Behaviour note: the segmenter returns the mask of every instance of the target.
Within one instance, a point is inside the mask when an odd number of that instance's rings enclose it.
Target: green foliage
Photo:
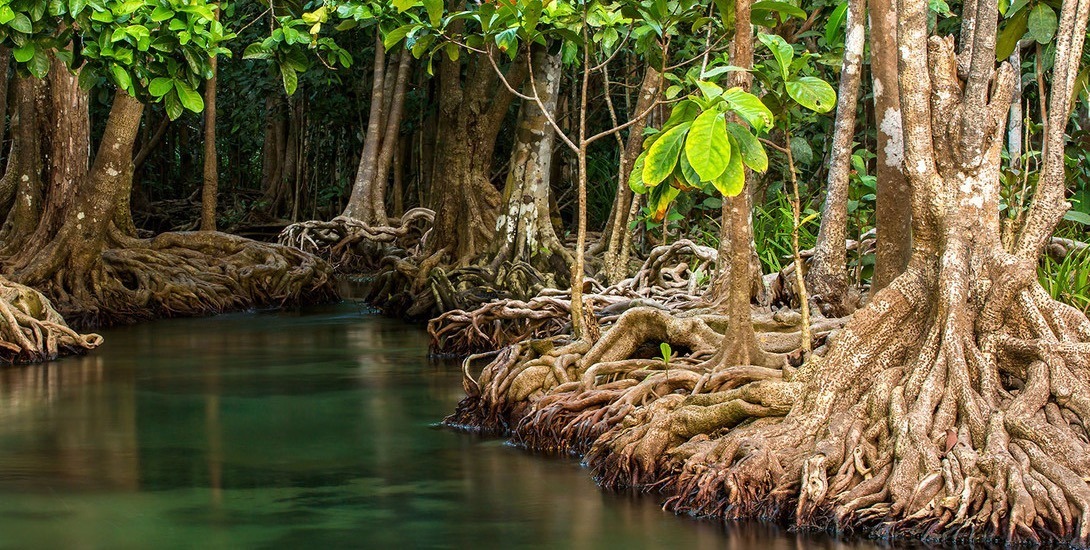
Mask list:
[[[216,5],[199,0],[8,0],[0,8],[0,44],[10,48],[19,68],[41,79],[48,73],[52,55],[73,67],[79,67],[81,85],[88,89],[103,78],[133,96],[146,101],[163,101],[172,118],[177,118],[184,110],[201,111],[204,103],[195,91],[203,79],[211,76],[209,57],[229,53],[220,43],[235,37],[215,19]]]
[[[1090,313],[1090,248],[1070,253],[1061,260],[1057,260],[1046,254],[1040,262],[1038,270],[1038,277],[1041,284],[1049,293],[1052,298],[1064,302],[1077,308],[1086,313]]]

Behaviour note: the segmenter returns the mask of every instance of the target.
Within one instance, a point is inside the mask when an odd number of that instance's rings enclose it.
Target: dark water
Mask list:
[[[108,343],[91,355],[50,364],[0,370],[0,548],[325,548],[865,548],[818,537],[800,537],[760,525],[728,526],[677,518],[660,510],[654,500],[601,493],[575,461],[535,457],[503,444],[433,427],[462,395],[457,365],[426,360],[426,336],[420,329],[360,312],[356,306],[344,304],[297,313],[260,313],[157,322],[105,332]]]

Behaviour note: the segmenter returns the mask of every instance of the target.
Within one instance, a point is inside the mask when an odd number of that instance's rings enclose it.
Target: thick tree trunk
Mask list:
[[[14,107],[11,118],[12,144],[5,173],[0,182],[0,190],[7,206],[5,222],[0,232],[2,243],[2,256],[10,256],[23,247],[27,237],[33,233],[41,214],[45,176],[43,145],[41,140],[43,132],[43,122],[39,116],[46,83],[33,77],[16,75],[12,86]]]
[[[219,185],[219,174],[216,135],[217,112],[216,107],[217,81],[217,56],[212,56],[210,60],[212,75],[205,83],[204,98],[205,107],[204,118],[204,155],[200,229],[204,231],[216,231],[217,198]]]
[[[543,48],[535,48],[532,53],[533,87],[527,94],[538,97],[549,115],[534,101],[523,101],[516,130],[515,141],[503,196],[503,209],[497,218],[494,243],[485,258],[494,274],[503,263],[526,263],[550,279],[544,283],[553,289],[565,281],[573,259],[554,232],[550,216],[550,176],[554,143],[554,129],[548,117],[555,117],[561,77],[561,61],[559,55],[551,55]],[[511,289],[523,299],[529,299],[529,288]]]
[[[495,234],[496,218],[502,198],[490,181],[491,159],[502,122],[513,96],[501,83],[484,55],[471,55],[464,86],[461,63],[444,57],[440,69],[439,116],[439,140],[436,164],[436,178],[432,183],[432,204],[437,205],[434,225],[425,248],[431,254],[444,253],[450,263],[463,266],[487,251]],[[518,89],[526,78],[527,65],[522,57],[507,70],[506,79],[508,84]]]
[[[865,39],[866,0],[851,0],[847,11],[845,44],[842,70],[840,79],[831,155],[825,199],[819,233],[805,284],[813,300],[823,314],[830,317],[840,317],[851,313],[857,307],[858,297],[851,283],[847,267],[847,253],[848,203],[850,187],[851,160]]]
[[[903,170],[904,146],[900,100],[897,91],[898,72],[897,29],[897,2],[874,2],[870,5],[871,67],[875,115],[877,124],[876,203],[877,233],[875,266],[871,284],[872,295],[886,286],[905,270],[910,256],[912,243],[911,220],[911,192]]]

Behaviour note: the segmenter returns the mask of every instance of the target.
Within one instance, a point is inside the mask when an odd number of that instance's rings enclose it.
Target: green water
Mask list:
[[[364,313],[350,303],[296,313],[237,314],[205,319],[171,320],[106,331],[107,343],[91,355],[50,364],[0,369],[0,548],[725,548],[859,547],[821,538],[800,538],[765,526],[723,526],[674,517],[660,510],[654,500],[601,493],[576,461],[538,458],[501,443],[434,427],[462,396],[458,366],[426,359],[426,336],[421,329]]]

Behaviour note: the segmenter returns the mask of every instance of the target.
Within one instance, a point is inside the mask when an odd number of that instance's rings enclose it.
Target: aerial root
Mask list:
[[[364,266],[374,267],[376,261],[385,255],[383,247],[387,246],[409,251],[419,247],[434,220],[435,212],[426,208],[412,208],[399,218],[391,219],[387,225],[373,225],[351,217],[339,216],[329,221],[313,220],[291,224],[282,231],[278,239],[281,244],[316,254],[338,267],[359,271]]]
[[[48,299],[34,289],[0,278],[0,362],[5,364],[46,361],[55,359],[63,355],[81,353],[101,345],[102,339],[98,334],[80,334],[71,329],[51,304]]]

